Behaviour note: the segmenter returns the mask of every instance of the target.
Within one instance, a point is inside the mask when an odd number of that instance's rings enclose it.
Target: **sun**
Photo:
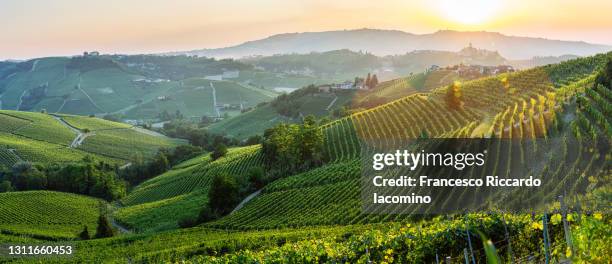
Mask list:
[[[478,25],[486,22],[496,15],[500,8],[501,4],[501,0],[439,0],[438,3],[440,10],[446,18],[452,21],[468,25]]]

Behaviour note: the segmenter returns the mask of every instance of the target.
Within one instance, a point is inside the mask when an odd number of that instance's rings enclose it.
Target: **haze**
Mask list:
[[[566,40],[576,40],[602,44],[612,44],[612,17],[608,14],[612,7],[612,1],[584,0],[580,1],[554,0],[531,1],[527,0],[501,1],[465,0],[460,6],[449,0],[415,1],[386,1],[346,0],[331,1],[313,0],[240,0],[206,1],[191,0],[173,1],[166,0],[96,1],[63,0],[47,1],[23,0],[1,0],[0,5],[0,59],[22,59],[49,56],[61,56],[79,54],[86,50],[97,50],[104,53],[149,53],[223,47],[280,33],[363,28],[396,29],[414,33],[429,33],[440,29],[497,31],[505,34]]]

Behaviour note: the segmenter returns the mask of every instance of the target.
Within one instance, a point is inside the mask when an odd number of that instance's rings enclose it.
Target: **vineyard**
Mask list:
[[[184,142],[161,136],[153,135],[136,130],[130,125],[108,121],[96,118],[67,115],[50,115],[39,113],[2,110],[0,114],[0,121],[3,125],[0,129],[0,163],[10,167],[18,161],[47,162],[67,162],[80,160],[86,156],[112,163],[124,164],[138,153],[146,158],[152,156],[161,148],[170,148]],[[87,135],[82,138],[81,144],[74,148],[71,144],[77,135],[74,130],[78,130]]]
[[[24,112],[1,110],[0,115],[7,116],[19,120],[18,124],[23,124],[24,121],[29,123],[26,125],[22,125],[17,129],[10,131],[11,134],[27,138],[33,140],[42,141],[63,146],[68,146],[74,137],[74,133],[69,128],[62,126],[62,124],[58,122],[51,116],[43,114],[37,113]],[[14,124],[16,122],[9,122]]]
[[[287,175],[268,184],[241,208],[219,219],[189,229],[178,229],[178,220],[196,216],[208,203],[208,194],[214,175],[227,174],[244,183],[250,168],[263,166],[264,157],[260,146],[231,148],[225,156],[213,161],[208,154],[183,162],[165,173],[141,183],[120,201],[112,218],[136,233],[105,239],[74,242],[78,249],[74,262],[106,262],[255,263],[485,263],[494,249],[504,261],[522,263],[560,263],[570,259],[579,263],[609,263],[612,218],[609,214],[611,177],[610,139],[612,135],[612,95],[609,87],[594,86],[594,75],[612,55],[609,53],[523,71],[438,87],[427,93],[419,92],[334,121],[323,126],[324,150],[327,162],[321,166],[295,175]],[[509,214],[483,207],[480,213],[452,213],[439,217],[433,208],[418,204],[406,206],[398,214],[386,214],[383,208],[365,213],[361,195],[362,159],[372,150],[414,142],[413,149],[435,147],[435,139],[447,138],[516,140],[520,145],[490,144],[483,172],[468,167],[464,172],[470,179],[492,174],[508,178],[518,167],[527,175],[549,180],[536,192],[518,188],[509,196],[493,196],[498,203],[508,205],[524,203],[527,196],[553,200],[538,212]],[[0,241],[17,240],[10,234],[25,234],[35,238],[71,238],[86,224],[92,231],[100,201],[79,196],[45,192],[0,194]],[[94,133],[77,150],[108,153],[124,159],[132,151],[147,153],[149,146],[139,146],[146,143],[159,147],[167,143],[164,138],[145,137],[128,127],[114,127],[113,123],[97,119],[63,116],[71,126]],[[0,154],[0,163],[10,163],[36,154],[26,151],[30,141],[57,147],[62,133],[52,135],[50,141],[31,140],[19,134],[23,129],[42,122],[38,117],[11,115],[0,115],[8,124],[0,133]],[[478,203],[475,194],[485,190],[456,189],[435,197],[434,202],[445,207],[464,206],[463,201]],[[397,168],[392,173],[410,176],[427,175],[431,172],[422,166],[413,171]],[[409,86],[407,78],[382,84],[382,91]],[[455,171],[450,167],[436,172],[449,178]],[[476,147],[468,145],[457,147],[464,152],[472,152]],[[449,103],[449,96],[456,96],[460,103],[456,105]],[[568,196],[556,196],[563,190]]]
[[[50,239],[54,240],[61,239],[67,239],[71,240],[76,238],[78,233],[82,231],[85,225],[92,233],[96,229],[98,217],[100,213],[100,207],[105,204],[101,200],[73,194],[43,191],[27,191],[29,192],[0,193],[0,233],[15,235],[24,235],[36,238]]]
[[[221,173],[226,173],[235,177],[240,181],[246,179],[241,179],[251,167],[259,166],[264,162],[259,146],[230,149],[227,155],[217,160],[213,161],[206,157],[197,158],[203,162],[195,164],[191,161],[186,161],[190,166],[181,163],[174,169],[159,176],[144,182],[138,186],[126,197],[122,201],[125,206],[116,212],[116,216],[119,221],[133,228],[144,230],[154,228],[161,229],[176,228],[178,220],[188,216],[196,216],[200,209],[207,204],[207,192],[214,176]]]
[[[515,146],[501,144],[488,158],[494,161],[487,170],[492,175],[509,176],[510,169],[525,161],[510,159],[519,153],[524,160],[528,157],[542,157],[549,152],[556,153],[540,160],[529,173],[543,178],[552,177],[561,180],[558,186],[546,186],[547,191],[562,188],[574,189],[587,183],[583,180],[576,182],[574,186],[564,186],[566,180],[574,178],[578,172],[600,178],[599,185],[609,184],[609,166],[603,165],[609,161],[609,156],[590,154],[594,141],[581,142],[575,153],[568,153],[568,149],[575,148],[572,135],[566,133],[568,124],[560,123],[575,115],[561,106],[552,86],[541,68],[462,83],[462,91],[465,99],[462,109],[450,109],[443,99],[446,87],[441,88],[430,94],[417,94],[365,111],[357,113],[324,126],[325,150],[331,162],[323,167],[301,174],[279,180],[267,186],[262,193],[237,212],[218,221],[208,224],[209,227],[237,229],[260,229],[303,226],[369,223],[384,221],[402,221],[416,208],[407,208],[402,215],[366,215],[361,212],[359,178],[361,174],[359,160],[364,144],[374,148],[376,144],[397,145],[404,139],[414,139],[423,137],[456,138],[482,137],[536,139],[549,137],[568,138],[553,146],[555,150],[542,146],[532,154],[526,145]],[[578,99],[589,116],[581,119],[579,111],[577,121],[572,122],[572,127],[579,127],[583,134],[586,128],[589,135],[605,133],[609,127],[609,119],[598,113],[609,109],[608,90],[602,88],[594,90],[584,89],[593,83],[578,81],[582,86],[574,86],[575,90],[586,91],[586,96]],[[423,171],[394,172],[404,175],[422,175]],[[442,201],[446,206],[457,201]],[[466,192],[459,197],[468,197]],[[452,173],[448,170],[441,173]]]
[[[97,118],[76,116],[64,115],[60,117],[71,126],[90,134],[78,148],[84,151],[121,160],[132,160],[137,153],[145,157],[151,157],[161,148],[169,148],[179,144],[182,142],[162,136],[150,135],[133,129],[131,125],[109,121]]]

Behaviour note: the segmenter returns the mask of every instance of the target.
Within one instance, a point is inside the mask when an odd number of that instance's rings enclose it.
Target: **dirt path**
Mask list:
[[[88,133],[85,133],[81,132],[81,130],[71,125],[61,118],[61,116],[51,114],[52,117],[57,120],[62,124],[67,127],[71,130],[76,133],[76,136],[71,143],[69,147],[72,148],[76,148],[80,146],[87,137],[95,135],[96,134],[92,132]]]
[[[19,110],[21,106],[23,101],[23,97],[24,97],[28,90],[24,90],[19,99],[19,102],[15,110],[19,111],[17,110]]]
[[[335,97],[326,108],[325,110],[329,111],[333,106],[336,102],[338,98],[336,95]]]
[[[218,118],[222,117],[220,115],[219,109],[217,105],[216,90],[213,83],[211,81],[210,83],[210,87],[212,88],[213,102],[213,106],[217,116]]]
[[[123,207],[120,203],[116,202],[115,201],[112,205],[108,205],[110,206],[110,212],[108,213],[108,217],[112,226],[122,234],[129,234],[134,232],[130,230],[130,229],[117,222],[114,218],[114,212],[119,208]]]
[[[102,112],[104,112],[104,110],[100,108],[86,92],[86,91],[82,89],[81,85],[82,77],[79,77],[79,81],[77,85],[78,89],[85,95],[92,104],[94,106],[99,110]]]
[[[39,61],[40,60],[35,60],[32,65],[32,67],[30,71],[30,72],[34,72]]]
[[[157,132],[150,130],[135,126],[134,126],[130,128],[140,133],[146,134],[151,136],[160,137],[166,137],[166,136]]]
[[[241,209],[244,205],[257,196],[261,193],[261,190],[259,190],[253,193],[248,196],[236,206],[230,214],[232,214],[237,211]]]

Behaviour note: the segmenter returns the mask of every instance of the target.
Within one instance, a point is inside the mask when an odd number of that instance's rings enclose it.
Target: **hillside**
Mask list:
[[[341,108],[351,103],[356,94],[355,90],[348,90],[344,91],[338,91],[330,93],[324,92],[303,95],[291,100],[291,110],[299,114],[296,116],[288,116],[281,114],[279,108],[270,103],[259,106],[252,110],[231,118],[223,120],[219,122],[211,124],[208,128],[212,133],[221,133],[242,140],[254,135],[263,135],[264,130],[282,122],[296,123],[300,121],[301,117],[311,115],[321,118],[329,116],[333,111]]]
[[[245,181],[248,169],[263,164],[261,146],[231,148],[226,156],[214,161],[206,154],[184,162],[164,174],[148,180],[133,189],[113,215],[114,219],[138,233],[90,241],[75,241],[78,250],[71,262],[174,262],[197,263],[272,262],[359,262],[374,261],[433,263],[437,259],[449,257],[452,262],[462,262],[468,257],[479,263],[484,262],[492,244],[506,258],[544,260],[542,243],[551,246],[550,255],[557,260],[567,258],[565,236],[568,229],[574,236],[575,253],[593,263],[605,263],[605,258],[597,257],[607,251],[609,216],[601,213],[609,205],[610,155],[591,155],[600,146],[592,145],[595,138],[608,145],[612,132],[608,116],[610,96],[608,87],[593,87],[596,73],[612,55],[602,54],[553,65],[461,83],[462,105],[457,109],[446,101],[448,86],[437,87],[430,92],[415,93],[367,110],[358,112],[323,126],[326,154],[331,159],[320,167],[294,175],[287,175],[268,184],[240,209],[224,217],[197,227],[177,230],[177,222],[185,217],[194,217],[208,202],[207,192],[215,175],[227,173],[237,181]],[[538,166],[529,168],[532,174],[565,179],[576,176],[576,171],[585,174],[578,183],[593,186],[582,202],[572,203],[567,219],[571,224],[565,232],[563,227],[564,211],[556,205],[550,205],[550,214],[514,214],[494,212],[440,216],[414,216],[422,208],[407,206],[402,214],[366,213],[362,207],[360,180],[362,176],[361,157],[383,140],[387,143],[422,137],[430,138],[476,138],[489,137],[526,140],[536,138],[575,138],[580,142],[578,151],[569,153],[570,145],[564,140],[550,148],[544,145],[533,148],[497,148],[490,156],[495,165],[490,168],[495,174],[506,175],[511,164],[523,162],[510,153],[527,153],[547,154],[546,158],[535,160]],[[77,127],[90,127],[93,131],[104,132],[108,125],[101,121],[63,116],[65,121]],[[32,242],[34,238],[0,235],[0,241],[22,240]],[[546,186],[547,190],[563,187],[564,181],[551,181],[554,186]],[[398,80],[388,85],[407,83],[416,80]],[[406,174],[417,175],[427,172],[421,169]],[[35,218],[34,223],[44,223],[45,219]],[[477,230],[487,236],[479,238]],[[467,248],[471,242],[473,254]],[[464,191],[462,197],[471,195]]]
[[[560,64],[470,81],[461,84],[464,100],[462,109],[453,109],[445,101],[447,87],[440,87],[429,93],[417,93],[365,111],[359,112],[324,126],[325,150],[332,162],[320,168],[276,181],[264,188],[261,193],[237,212],[207,225],[216,228],[248,229],[273,228],[309,225],[352,224],[382,221],[379,216],[364,215],[359,209],[359,160],[361,153],[361,144],[376,144],[381,139],[391,140],[417,138],[423,134],[433,138],[480,137],[494,134],[498,137],[529,137],[546,134],[547,127],[554,121],[549,113],[556,110],[557,97],[554,91],[563,91],[578,84],[584,89],[594,70],[601,67],[610,54],[574,60]],[[511,115],[522,116],[540,120],[519,130],[508,129],[515,120]],[[524,107],[516,110],[518,106],[531,104],[534,108],[537,101],[540,106],[531,110]],[[385,220],[402,220],[405,216],[386,216]],[[609,126],[598,121],[598,125],[605,134]],[[561,171],[571,164],[557,163],[561,166],[552,171]],[[149,181],[161,183],[163,177]],[[606,95],[597,96],[593,95],[589,98],[601,98]],[[558,114],[572,116],[572,112]],[[544,127],[539,127],[538,122],[544,122]],[[574,166],[589,166],[585,163]],[[601,120],[595,117],[587,120]],[[494,155],[504,155],[502,151]]]
[[[291,106],[303,116],[313,115],[319,118],[333,117],[336,111],[358,111],[378,106],[413,94],[429,92],[436,88],[448,85],[457,80],[465,80],[470,78],[460,76],[451,70],[440,70],[423,73],[413,74],[407,77],[399,78],[383,82],[377,85],[375,89],[355,91],[337,91],[333,93],[317,93],[310,95],[305,95],[296,100],[292,101]],[[280,114],[278,109],[269,104],[257,107],[253,110],[211,125],[207,128],[214,133],[222,133],[240,139],[244,139],[257,134],[262,135],[265,130],[281,122],[298,122],[300,118],[293,118]]]
[[[19,63],[7,63],[0,66],[0,108],[27,111],[40,111],[44,109],[48,112],[87,115],[120,114],[126,119],[154,119],[164,112],[175,114],[178,110],[186,117],[217,116],[224,114],[235,115],[241,108],[252,107],[263,101],[268,101],[276,95],[270,86],[269,90],[259,87],[248,87],[238,78],[242,70],[245,74],[253,73],[252,66],[229,60],[219,61],[204,58],[140,56],[105,55],[65,57],[35,59]],[[221,80],[220,76],[229,72],[234,72],[238,75]]]
[[[471,42],[474,46],[490,50],[495,50],[508,59],[527,59],[537,56],[559,56],[569,54],[584,56],[610,51],[611,47],[607,46],[574,41],[565,41],[513,36],[509,36],[493,32],[463,32],[447,30],[438,31],[434,33],[420,35],[394,30],[358,29],[352,30],[317,32],[289,33],[274,35],[264,39],[251,41],[235,46],[223,48],[197,50],[171,53],[203,56],[221,58],[238,58],[258,55],[267,56],[278,54],[321,52],[344,49],[355,51],[366,51],[381,56],[402,54],[418,50],[458,51]]]
[[[152,135],[148,131],[136,129],[130,125],[103,120],[98,118],[67,115],[52,115],[39,113],[1,110],[0,115],[0,121],[3,125],[0,129],[0,163],[8,167],[19,161],[46,162],[59,162],[78,161],[88,156],[113,163],[124,164],[138,152],[145,157],[149,157],[156,153],[159,148],[175,146],[183,142],[162,136]]]
[[[78,234],[82,231],[84,226],[88,227],[89,232],[95,232],[97,224],[98,218],[102,210],[106,210],[106,203],[100,200],[81,195],[44,191],[25,191],[27,192],[4,193],[0,193],[0,233],[15,236],[21,235],[30,237],[55,240],[60,239],[66,239],[71,240],[76,238]]]
[[[370,53],[358,52],[345,49],[322,52],[313,52],[305,54],[279,54],[271,56],[258,56],[243,58],[242,61],[271,72],[286,73],[296,73],[315,76],[319,78],[338,81],[351,80],[358,76],[364,76],[370,73],[377,74],[379,80],[388,80],[415,73],[424,72],[433,65],[442,67],[462,64],[471,65],[495,66],[509,64],[508,60],[501,56],[498,52],[474,47],[466,44],[463,48],[451,51],[425,50],[414,51],[399,55],[377,56]],[[524,60],[523,64],[531,63],[531,67],[543,65],[541,61]]]
[[[231,148],[226,156],[212,162],[209,155],[204,155],[185,162],[176,166],[171,170],[161,175],[144,182],[136,187],[129,195],[122,200],[124,207],[120,208],[115,214],[116,219],[125,225],[140,231],[149,230],[161,230],[177,228],[177,222],[187,217],[195,217],[203,206],[208,203],[208,190],[214,176],[221,173],[228,173],[241,182],[246,180],[246,172],[252,167],[260,166],[263,161],[259,146]]]

